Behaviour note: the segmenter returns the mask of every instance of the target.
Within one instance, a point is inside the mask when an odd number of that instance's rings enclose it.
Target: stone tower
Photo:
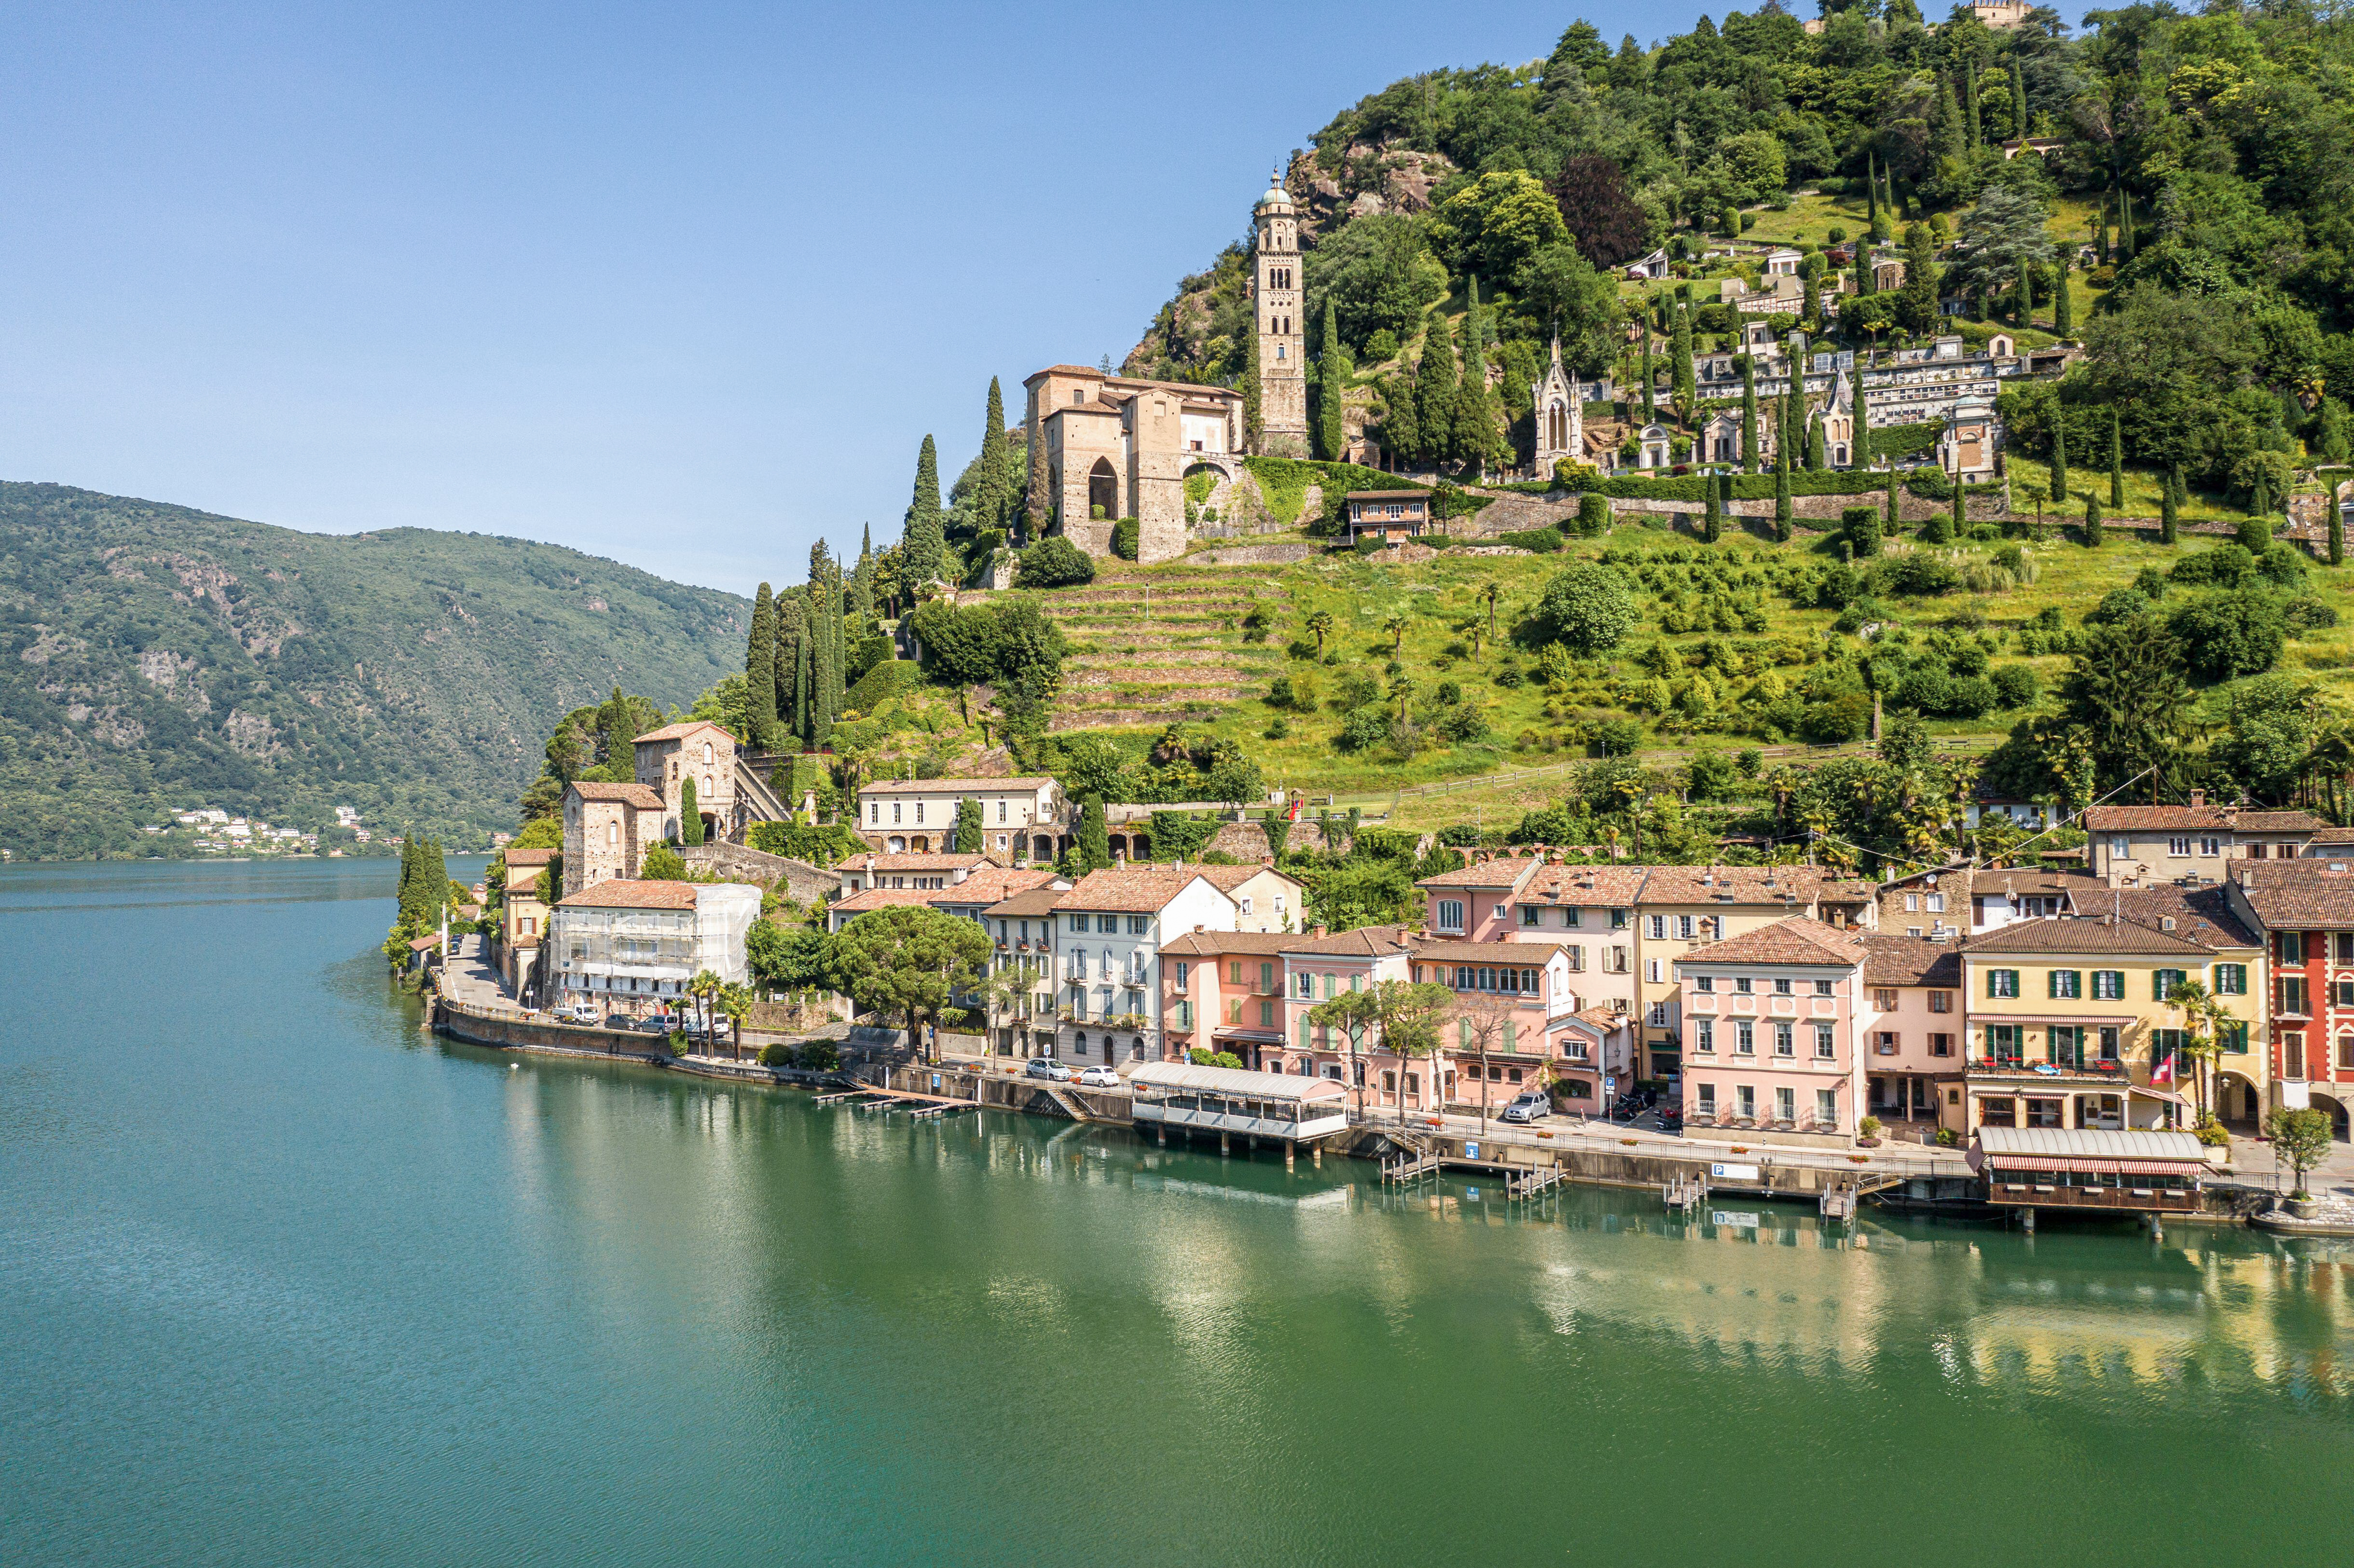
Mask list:
[[[1553,479],[1556,463],[1562,461],[1585,461],[1580,390],[1575,378],[1566,374],[1557,335],[1552,342],[1550,366],[1533,397],[1535,412],[1534,470],[1539,479]]]
[[[1259,356],[1261,432],[1257,450],[1260,454],[1301,458],[1309,456],[1304,347],[1304,287],[1300,274],[1297,211],[1278,174],[1254,208],[1256,270],[1255,282],[1256,326]]]

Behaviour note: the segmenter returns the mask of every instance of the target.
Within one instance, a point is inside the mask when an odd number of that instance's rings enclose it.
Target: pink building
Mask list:
[[[1688,1025],[1682,1086],[1686,1127],[1699,1139],[1737,1133],[1746,1141],[1847,1144],[1862,1112],[1864,1086],[1859,1040],[1870,946],[1862,934],[1795,916],[1693,950],[1673,960]]]
[[[1426,894],[1429,927],[1442,938],[1474,942],[1505,940],[1513,929],[1512,905],[1522,889],[1546,866],[1542,857],[1477,860],[1464,868],[1422,880],[1416,885]]]
[[[1867,937],[1865,998],[1859,1022],[1866,1090],[1864,1113],[1881,1118],[1893,1137],[1935,1137],[1942,1088],[1960,1084],[1965,1064],[1964,982],[1960,955],[1956,942],[1897,936]]]

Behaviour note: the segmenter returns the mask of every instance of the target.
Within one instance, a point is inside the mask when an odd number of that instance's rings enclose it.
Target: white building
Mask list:
[[[970,798],[981,803],[983,852],[1020,859],[1052,859],[1064,844],[1063,798],[1056,781],[1044,776],[994,779],[936,779],[870,783],[860,789],[856,829],[872,847],[886,854],[942,853],[953,846],[959,802]]]
[[[1203,874],[1202,866],[1146,866],[1094,871],[1056,900],[1055,969],[1061,980],[1055,1054],[1069,1062],[1083,1063],[1159,1060],[1161,1023],[1158,964],[1161,943],[1196,930],[1233,931],[1239,928],[1239,902]]]
[[[685,982],[705,969],[729,983],[748,980],[747,937],[761,908],[761,889],[743,884],[693,884],[611,878],[570,894],[550,913],[548,939],[560,1000],[586,1000],[627,1011],[645,1011],[684,993]]]

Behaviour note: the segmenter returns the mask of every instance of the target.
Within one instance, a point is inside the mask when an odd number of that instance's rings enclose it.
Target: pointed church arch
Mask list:
[[[1119,482],[1116,471],[1108,458],[1098,458],[1087,474],[1089,517],[1110,519],[1119,517]]]

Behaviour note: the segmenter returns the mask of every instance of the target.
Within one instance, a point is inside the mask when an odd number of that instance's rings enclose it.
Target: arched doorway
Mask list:
[[[932,853],[930,841],[927,835],[913,835],[908,840],[908,853],[922,854]]]
[[[2322,1110],[2331,1118],[2332,1137],[2339,1141],[2349,1141],[2349,1115],[2345,1103],[2330,1096],[2316,1092],[2309,1096],[2312,1108]]]
[[[1088,476],[1088,500],[1090,518],[1112,519],[1119,516],[1118,476],[1108,459],[1099,458],[1090,470]]]
[[[1050,861],[1055,858],[1054,840],[1049,834],[1033,835],[1030,858],[1035,861]]]
[[[1547,429],[1543,444],[1549,451],[1567,451],[1569,444],[1567,407],[1561,400],[1555,399],[1549,404],[1546,411]]]
[[[2264,1107],[2262,1096],[2253,1081],[2240,1074],[2227,1071],[2219,1073],[2216,1085],[2215,1110],[2219,1119],[2230,1129],[2243,1136],[2255,1137],[2263,1119]]]
[[[907,841],[903,836],[894,835],[885,838],[885,853],[891,854],[904,853],[907,850]]]

